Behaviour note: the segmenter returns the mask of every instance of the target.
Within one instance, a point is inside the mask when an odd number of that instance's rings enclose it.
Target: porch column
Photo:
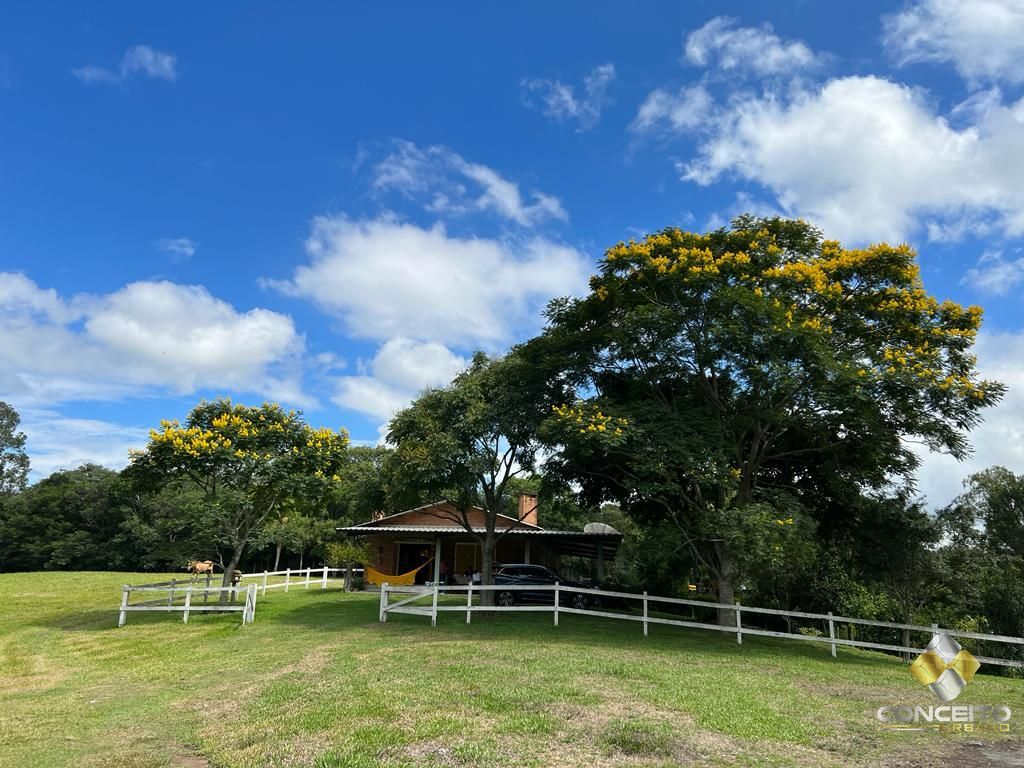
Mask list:
[[[531,563],[531,542],[529,538],[524,538],[524,563],[529,564]]]
[[[435,534],[434,550],[433,581],[436,585],[440,580],[440,572],[441,550],[440,537]]]
[[[605,577],[603,546],[599,541],[597,549],[597,576],[599,582],[603,582]]]

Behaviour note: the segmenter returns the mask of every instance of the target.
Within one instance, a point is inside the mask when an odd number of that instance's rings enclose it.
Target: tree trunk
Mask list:
[[[344,592],[351,592],[352,570],[352,563],[350,562],[346,564],[346,568],[344,580]]]
[[[225,569],[222,580],[222,587],[227,587],[231,586],[234,572],[237,568],[245,548],[244,542],[233,551],[229,562]],[[220,593],[219,603],[223,605],[229,601],[229,593],[225,591]]]
[[[493,578],[494,554],[496,546],[496,538],[494,530],[489,527],[482,543],[482,566],[481,581],[483,585],[493,585]],[[481,605],[490,606],[494,605],[494,592],[490,590],[483,590],[480,595]]]
[[[719,603],[731,605],[735,603],[735,592],[738,569],[735,558],[731,552],[723,550],[720,556],[718,598]],[[718,624],[723,627],[736,627],[736,611],[721,606],[718,610]]]
[[[300,550],[299,570],[302,570],[303,566],[303,564],[304,550]]]
[[[279,542],[276,546],[275,558],[274,563],[272,570],[275,571],[279,570],[279,563],[282,552],[283,544]]]

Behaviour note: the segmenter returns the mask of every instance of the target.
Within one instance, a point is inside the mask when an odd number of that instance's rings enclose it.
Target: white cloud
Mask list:
[[[461,215],[473,212],[490,212],[523,226],[530,226],[548,219],[566,220],[568,216],[556,197],[535,191],[525,201],[518,184],[505,178],[488,166],[470,162],[445,146],[419,147],[410,141],[394,141],[395,151],[375,166],[374,188],[378,190],[396,190],[410,198],[424,200],[427,209],[438,214]]]
[[[119,65],[116,70],[94,65],[88,65],[72,70],[72,74],[87,83],[100,83],[117,84],[136,76],[173,82],[177,76],[177,59],[173,53],[158,50],[146,45],[137,45],[130,48],[125,52]]]
[[[664,89],[657,89],[649,94],[641,105],[636,116],[630,126],[630,130],[636,133],[645,133],[663,129],[669,132],[676,132],[694,130],[706,124],[712,114],[714,107],[713,99],[704,86],[696,85],[681,88],[676,94]]]
[[[1024,188],[1018,182],[1024,172],[1024,100],[1008,105],[992,104],[975,111],[973,123],[958,130],[932,108],[920,91],[874,77],[848,77],[832,80],[816,90],[799,90],[785,98],[772,93],[734,99],[704,124],[697,158],[680,166],[682,178],[706,186],[728,175],[756,182],[771,190],[786,213],[805,216],[823,227],[829,236],[855,241],[904,239],[922,223],[937,234],[963,233],[963,222],[1000,229],[1010,236],[1024,233]]]
[[[820,58],[801,41],[784,41],[774,33],[772,26],[766,23],[759,27],[737,27],[738,19],[721,16],[712,19],[687,37],[684,46],[684,58],[690,64],[706,67],[716,65],[721,70],[748,71],[759,76],[783,75],[815,67],[820,64]]]
[[[162,251],[171,254],[171,260],[177,262],[184,261],[190,258],[195,254],[198,244],[189,238],[180,237],[178,238],[163,238],[157,242],[157,247]]]
[[[599,120],[603,110],[610,102],[607,93],[608,87],[615,78],[615,69],[612,63],[595,66],[588,75],[584,77],[580,95],[577,94],[574,86],[565,84],[559,80],[543,79],[522,79],[521,84],[524,102],[529,107],[539,109],[545,116],[560,122],[576,122],[578,131],[586,131],[594,127]]]
[[[918,62],[939,62],[952,63],[960,74],[970,82],[1003,80],[1013,83],[1024,82],[1024,69],[1019,65],[1024,55],[1024,0],[915,0],[900,12],[883,18],[885,44],[903,64]]]
[[[166,390],[186,394],[203,387],[264,394],[302,405],[310,401],[302,393],[296,362],[304,346],[289,317],[263,309],[240,312],[201,287],[162,282],[136,282],[106,296],[80,295],[65,299],[20,274],[0,273],[0,399],[31,406],[70,400],[107,399]]]
[[[1024,258],[1009,260],[1004,259],[1001,252],[986,252],[979,260],[977,265],[967,271],[962,279],[961,283],[969,286],[982,293],[1000,296],[1006,296],[1010,290],[1024,281]]]
[[[390,219],[358,221],[342,216],[316,217],[306,248],[312,263],[299,267],[289,281],[266,281],[287,294],[310,299],[326,311],[343,319],[354,336],[382,340],[398,337],[439,342],[493,345],[507,342],[518,329],[535,329],[541,308],[550,298],[585,290],[589,261],[573,248],[539,238],[518,241],[451,237],[440,223],[428,229]]]
[[[336,395],[331,399],[339,406],[357,411],[386,422],[394,413],[407,405],[426,388],[446,385],[468,365],[468,361],[454,353],[443,345],[435,342],[419,342],[402,338],[392,338],[382,345],[363,373],[338,378]]]
[[[145,448],[148,432],[145,428],[121,425],[100,420],[68,417],[59,412],[48,409],[25,408],[20,411],[23,430],[27,437],[26,448],[30,455],[32,481],[41,479],[56,471],[72,469],[86,463],[97,463],[112,469],[121,469],[127,464],[130,450]]]
[[[974,349],[978,357],[978,367],[984,377],[1001,381],[1009,386],[1009,390],[1002,403],[986,412],[984,423],[969,435],[975,453],[962,463],[949,456],[940,454],[922,454],[923,464],[918,473],[919,490],[928,498],[929,506],[935,508],[944,506],[962,491],[962,481],[969,475],[995,465],[1005,466],[1018,474],[1024,474],[1024,332],[981,333]]]

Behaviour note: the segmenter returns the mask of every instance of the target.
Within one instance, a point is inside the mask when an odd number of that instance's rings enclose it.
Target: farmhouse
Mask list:
[[[371,551],[371,560],[365,570],[369,583],[422,583],[441,580],[442,574],[447,573],[451,581],[464,584],[467,573],[481,568],[481,548],[477,535],[485,534],[484,509],[475,506],[464,516],[452,503],[440,501],[387,516],[382,516],[358,525],[338,528],[339,533],[362,540]],[[623,535],[610,527],[599,523],[588,524],[583,531],[548,530],[540,526],[537,497],[531,494],[520,494],[517,516],[499,515],[496,529],[499,536],[495,554],[495,563],[530,563],[543,565],[558,571],[563,557],[570,556],[588,558],[596,561],[598,579],[603,578],[605,563],[613,560]],[[464,523],[473,529],[471,534]]]

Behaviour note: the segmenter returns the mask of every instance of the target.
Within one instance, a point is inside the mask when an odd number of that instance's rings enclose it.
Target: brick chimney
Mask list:
[[[538,520],[538,498],[536,494],[523,493],[519,493],[518,517],[522,522],[534,525],[539,525]]]

